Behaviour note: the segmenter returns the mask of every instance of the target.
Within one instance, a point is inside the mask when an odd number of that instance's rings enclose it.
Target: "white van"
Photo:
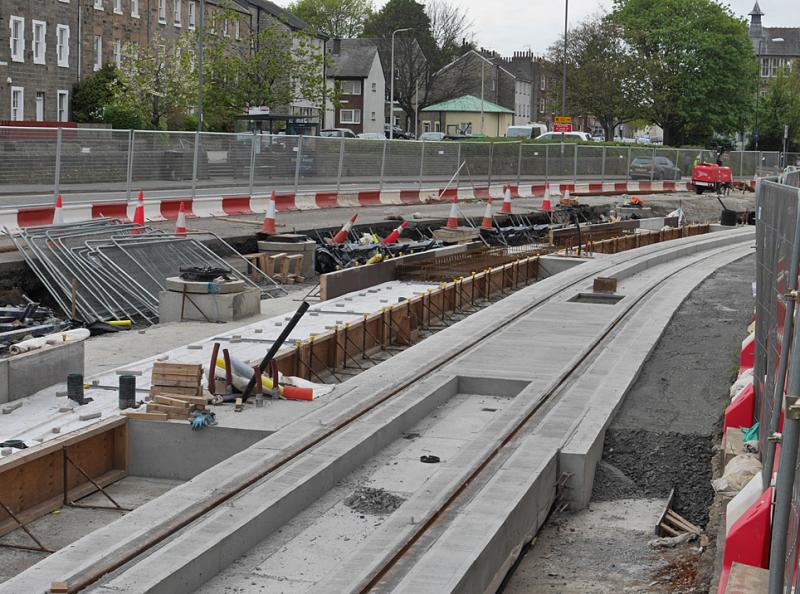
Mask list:
[[[574,131],[565,133],[557,132],[548,132],[537,137],[536,140],[559,141],[563,138],[569,140],[578,140],[586,142],[590,142],[592,140],[590,135],[585,132]]]
[[[515,125],[509,126],[506,133],[506,137],[511,138],[533,139],[547,132],[547,128],[546,124],[534,123],[533,124],[523,125]]]

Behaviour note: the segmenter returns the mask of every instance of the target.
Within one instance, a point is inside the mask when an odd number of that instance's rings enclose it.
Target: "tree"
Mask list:
[[[673,145],[708,142],[714,134],[731,134],[752,110],[752,86],[747,81],[753,80],[756,66],[745,23],[734,16],[728,7],[724,7],[711,0],[617,0],[611,18],[622,27],[625,41],[631,46],[644,70],[642,78],[644,89],[643,116],[664,129],[664,143]]]
[[[567,113],[578,115],[593,115],[603,128],[607,139],[613,139],[616,126],[637,117],[641,112],[646,89],[644,82],[644,71],[637,56],[622,38],[623,31],[619,25],[604,15],[588,18],[569,32],[567,50]],[[553,78],[560,78],[564,55],[563,35],[548,51],[549,62],[553,64]],[[557,85],[551,97],[554,109],[561,111],[561,86]]]
[[[373,13],[365,24],[364,36],[378,39],[381,60],[387,77],[387,88],[390,84],[392,31],[406,27],[413,30],[397,34],[395,42],[395,101],[413,122],[416,107],[421,109],[432,103],[436,93],[435,73],[457,56],[472,48],[470,26],[466,13],[442,0],[433,0],[426,6],[413,0],[389,0],[380,11]]]
[[[100,69],[74,85],[72,93],[72,109],[73,119],[77,122],[97,122],[104,121],[103,116],[104,108],[112,102],[114,95],[112,87],[117,80],[117,71],[114,65],[108,63]]]
[[[197,83],[194,68],[193,37],[185,32],[176,41],[174,47],[161,37],[156,37],[150,44],[140,47],[130,43],[125,44],[118,78],[111,86],[114,95],[113,104],[117,109],[137,116],[154,129],[172,129],[179,128],[191,108],[195,106]]]
[[[362,35],[365,23],[372,13],[372,0],[299,0],[289,5],[288,10],[305,21],[312,27],[330,38],[356,38]]]
[[[765,150],[782,150],[783,144],[784,126],[788,124],[790,133],[787,143],[787,150],[792,151],[796,150],[800,144],[800,76],[796,65],[792,68],[781,68],[778,72],[776,77],[770,79],[766,91],[759,103],[759,148]]]

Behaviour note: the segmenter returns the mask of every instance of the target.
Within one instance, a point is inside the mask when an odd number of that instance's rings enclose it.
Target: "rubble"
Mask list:
[[[389,514],[398,509],[405,499],[399,496],[393,494],[381,488],[363,487],[357,488],[353,494],[344,500],[345,505],[352,509],[356,513],[375,515],[384,515]]]

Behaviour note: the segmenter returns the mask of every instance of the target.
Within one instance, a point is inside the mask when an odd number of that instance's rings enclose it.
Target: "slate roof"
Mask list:
[[[246,0],[249,4],[266,12],[272,15],[279,20],[286,23],[290,27],[297,30],[301,30],[312,29],[308,23],[291,13],[287,10],[268,0]]]
[[[800,28],[787,28],[763,27],[762,32],[763,44],[761,54],[763,56],[793,56],[800,57]],[[754,45],[758,43],[758,39],[755,39]],[[775,41],[775,39],[783,39],[783,41]]]
[[[342,39],[329,41],[329,47],[333,48],[337,43],[341,44],[338,55],[331,54],[332,63],[327,72],[329,77],[344,78],[365,78],[369,75],[375,56],[378,51],[376,42],[371,39]]]

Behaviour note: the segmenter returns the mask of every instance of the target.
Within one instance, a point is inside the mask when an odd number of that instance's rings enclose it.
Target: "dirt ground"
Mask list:
[[[650,355],[607,434],[602,461],[596,475],[592,501],[588,509],[576,513],[564,512],[552,516],[510,579],[505,590],[507,594],[557,594],[643,592],[676,592],[697,594],[708,592],[713,581],[717,534],[721,521],[721,507],[715,503],[709,480],[719,468],[717,450],[720,439],[721,420],[729,387],[736,371],[739,347],[753,309],[754,256],[748,256],[718,271],[703,282],[678,309],[673,320]],[[654,536],[654,526],[673,487],[675,491],[674,510],[706,530],[710,543],[702,548],[697,541],[668,549],[654,549],[647,545]]]

